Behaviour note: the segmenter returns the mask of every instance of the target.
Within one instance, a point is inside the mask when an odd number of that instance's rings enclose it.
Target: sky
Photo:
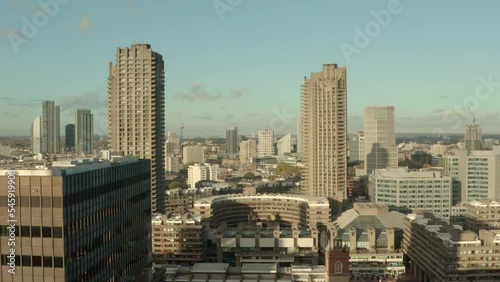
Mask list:
[[[184,135],[224,135],[229,126],[238,126],[240,135],[268,128],[279,134],[296,132],[300,101],[300,88],[305,76],[321,70],[323,64],[333,63],[347,67],[348,85],[348,117],[349,133],[363,129],[363,112],[365,107],[391,105],[396,108],[396,133],[432,133],[441,134],[462,133],[464,126],[472,120],[468,106],[485,133],[500,133],[500,39],[498,35],[500,0],[475,1],[385,0],[364,1],[245,0],[110,0],[104,1],[48,0],[6,0],[0,2],[0,136],[29,135],[31,121],[42,113],[42,100],[54,100],[61,108],[61,128],[74,121],[76,108],[90,108],[95,115],[95,134],[107,135],[107,80],[110,62],[115,59],[116,49],[136,43],[147,43],[164,58],[166,67],[166,131],[179,131],[180,120],[185,124]]]

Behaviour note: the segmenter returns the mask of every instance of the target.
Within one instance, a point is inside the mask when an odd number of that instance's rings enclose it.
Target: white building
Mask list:
[[[358,132],[353,134],[351,138],[348,142],[349,152],[349,160],[352,161],[365,161],[365,154],[364,141],[365,139],[363,130]]]
[[[41,117],[39,116],[34,119],[31,127],[32,147],[32,154],[37,154],[41,153]]]
[[[200,146],[189,146],[183,148],[183,164],[194,163],[204,163],[204,147]]]
[[[451,213],[452,199],[452,180],[451,176],[445,176],[442,171],[410,171],[406,168],[402,167],[398,168],[378,169],[369,175],[369,192],[370,200],[378,204],[386,204],[402,212],[407,212],[417,210],[426,210],[434,213],[445,219],[449,218]]]
[[[436,144],[431,146],[430,152],[432,156],[437,156],[439,155],[444,156],[447,148],[448,147],[441,142],[439,142]]]
[[[240,156],[239,154],[241,164],[247,163],[253,158],[257,156],[257,143],[255,139],[249,139],[251,140],[242,141],[240,144]]]
[[[257,149],[259,158],[260,157],[271,156],[275,155],[274,144],[274,131],[266,129],[262,131],[258,131],[258,145]]]
[[[292,138],[290,133],[278,140],[277,145],[277,154],[281,156],[281,155],[290,154],[292,151]]]
[[[188,167],[188,184],[189,188],[196,188],[195,186],[197,182],[204,180],[209,180],[216,181],[218,176],[217,172],[219,167],[217,164],[212,165],[210,164],[195,164]]]
[[[456,150],[454,155],[449,155],[445,156],[445,173],[454,178],[454,201],[459,202],[470,202],[476,200],[496,198],[500,198],[500,146],[493,146],[492,151],[478,151]]]
[[[179,173],[181,166],[181,158],[178,156],[171,155],[167,155],[165,158],[165,165],[166,173],[169,174],[175,173]]]

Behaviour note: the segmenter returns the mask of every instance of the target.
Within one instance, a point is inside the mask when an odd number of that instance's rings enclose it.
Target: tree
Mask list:
[[[300,171],[298,167],[292,166],[288,164],[285,163],[281,163],[277,165],[275,172],[275,174],[280,176],[284,178],[288,178],[292,175],[300,175]]]
[[[170,191],[171,190],[179,188],[185,188],[183,187],[184,185],[179,181],[174,181],[170,183],[168,187]]]
[[[242,177],[248,179],[253,179],[255,178],[255,174],[251,172],[248,172]]]

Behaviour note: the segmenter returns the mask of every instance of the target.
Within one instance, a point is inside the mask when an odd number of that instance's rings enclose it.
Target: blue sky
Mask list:
[[[243,135],[269,127],[280,133],[295,132],[300,103],[300,87],[304,77],[321,69],[323,63],[335,63],[348,68],[348,118],[350,132],[363,129],[363,107],[374,105],[394,105],[396,109],[396,132],[426,132],[459,133],[470,118],[464,105],[469,105],[483,128],[483,132],[500,133],[500,38],[498,34],[500,1],[427,1],[395,0],[366,1],[232,0],[188,1],[118,0],[96,1],[56,0],[7,0],[0,3],[0,135],[28,135],[32,119],[41,113],[41,100],[54,100],[62,107],[61,126],[73,122],[76,108],[90,108],[96,115],[96,134],[106,134],[106,119],[108,63],[114,59],[117,47],[125,47],[138,42],[146,42],[163,55],[166,65],[166,131],[178,131],[179,117],[185,124],[185,135],[223,135],[227,127],[237,125]],[[360,31],[369,39],[364,42],[355,41]],[[51,2],[53,7],[47,12],[39,4]],[[375,14],[391,16],[377,21]],[[28,29],[27,22],[35,26],[35,31]],[[346,50],[353,52],[351,56],[346,55]]]

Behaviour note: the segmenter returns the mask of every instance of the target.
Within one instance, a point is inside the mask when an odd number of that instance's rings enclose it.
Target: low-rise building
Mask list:
[[[460,226],[448,224],[429,213],[409,214],[405,219],[405,226],[403,244],[403,250],[408,257],[412,272],[423,281],[500,281],[500,231],[481,229],[477,233],[470,230],[463,230]]]
[[[464,228],[478,233],[480,229],[500,229],[500,200],[483,199],[485,200],[477,200],[464,204],[465,210],[465,217]]]
[[[153,260],[157,263],[192,264],[199,262],[203,262],[207,251],[207,247],[206,230],[203,224],[201,224],[200,218],[190,213],[178,214],[165,215],[159,214],[153,215],[152,220]]]
[[[187,183],[190,188],[196,188],[196,183],[203,180],[208,180],[217,181],[219,165],[215,164],[199,164],[197,163],[188,167],[188,179]]]

